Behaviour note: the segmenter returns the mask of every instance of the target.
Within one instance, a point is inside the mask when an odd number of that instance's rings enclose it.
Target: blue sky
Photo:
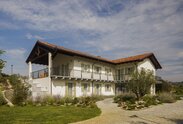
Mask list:
[[[99,55],[107,58],[114,59],[139,54],[146,52],[153,52],[163,67],[163,69],[159,70],[157,74],[168,80],[177,81],[183,80],[183,0],[106,0],[51,0],[53,1],[45,0],[0,0],[0,48],[7,52],[2,56],[7,62],[6,66],[3,71],[10,74],[10,65],[13,64],[15,73],[19,73],[26,76],[28,72],[28,68],[25,61],[33,46],[38,39],[69,48],[78,50],[96,55]]]

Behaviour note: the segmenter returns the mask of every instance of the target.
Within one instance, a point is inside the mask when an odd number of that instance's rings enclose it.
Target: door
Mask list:
[[[82,87],[84,89],[82,91],[84,96],[87,96],[88,86],[87,82],[86,84],[85,82]]]
[[[95,91],[96,95],[101,95],[101,84],[95,84]]]
[[[61,71],[60,69],[61,73],[60,72],[61,76],[69,76],[70,75],[69,72],[69,64],[62,64],[61,67]]]
[[[71,96],[69,97],[73,96],[73,83],[68,83],[68,96]]]

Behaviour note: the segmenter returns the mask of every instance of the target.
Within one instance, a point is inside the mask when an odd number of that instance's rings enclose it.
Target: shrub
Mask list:
[[[120,95],[119,95],[115,97],[114,96],[114,101],[115,103],[124,102],[128,102],[126,101],[133,103],[135,103],[136,99],[136,98],[135,94],[129,93],[125,93]]]
[[[136,104],[132,104],[132,103],[127,101],[126,104],[126,109],[129,110],[134,110],[136,108]]]
[[[55,104],[60,105],[61,105],[62,101],[61,100],[61,96],[59,95],[55,95],[54,97],[53,95],[54,102]]]
[[[158,94],[157,98],[160,102],[165,103],[172,103],[176,101],[172,94],[164,92],[165,93],[162,93]]]
[[[73,106],[74,105],[78,103],[79,101],[79,100],[76,96],[72,101]]]
[[[65,96],[64,101],[66,105],[71,104],[73,100],[71,99],[73,98],[68,97],[66,97]]]
[[[33,99],[32,97],[28,97],[27,102],[26,100],[26,104],[31,105],[33,105],[34,104]]]
[[[2,92],[1,91],[0,89],[0,105],[5,105],[7,103],[3,96]]]
[[[37,104],[41,104],[43,101],[41,96],[36,96],[34,100],[32,99],[33,100],[33,104],[36,105]]]
[[[30,95],[29,86],[26,85],[21,83],[17,83],[14,87],[13,99],[13,103],[17,105],[24,105],[25,104],[28,97]]]
[[[146,95],[142,98],[145,103],[146,108],[147,107],[151,105],[157,105],[158,103],[158,102],[155,96],[150,95]]]
[[[45,95],[47,96],[42,97],[40,101],[41,104],[44,105],[54,105],[52,104],[56,101],[54,101],[54,97],[49,95]]]
[[[100,98],[96,97],[92,96],[93,97],[87,96],[89,97],[78,97],[80,98],[76,97],[75,98],[67,97],[62,97],[62,99],[59,95],[53,96],[47,95],[43,97],[39,96],[35,97],[34,101],[32,98],[28,98],[27,101],[28,104],[33,105],[39,106],[50,105],[74,105],[80,107],[89,107],[93,108],[96,107],[96,103],[95,105],[96,101]]]

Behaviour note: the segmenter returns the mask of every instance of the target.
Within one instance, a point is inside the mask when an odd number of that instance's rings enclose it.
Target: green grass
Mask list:
[[[101,112],[100,109],[96,108],[85,108],[70,106],[64,107],[63,105],[62,107],[58,106],[43,106],[37,107],[33,106],[17,107],[17,106],[12,108],[5,106],[1,106],[0,109],[0,124],[46,124],[65,124],[73,122],[75,122],[88,119],[100,115]]]

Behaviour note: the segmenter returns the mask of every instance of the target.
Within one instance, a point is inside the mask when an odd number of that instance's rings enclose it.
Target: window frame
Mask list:
[[[103,69],[99,66],[94,66],[94,73],[99,74],[101,73],[101,69]],[[97,70],[98,67],[99,70]]]
[[[112,87],[111,84],[105,84],[105,92],[111,92]],[[108,88],[108,86],[109,86],[109,87]]]
[[[81,63],[81,71],[84,72],[88,72],[89,74],[90,70],[90,64],[87,64]]]

